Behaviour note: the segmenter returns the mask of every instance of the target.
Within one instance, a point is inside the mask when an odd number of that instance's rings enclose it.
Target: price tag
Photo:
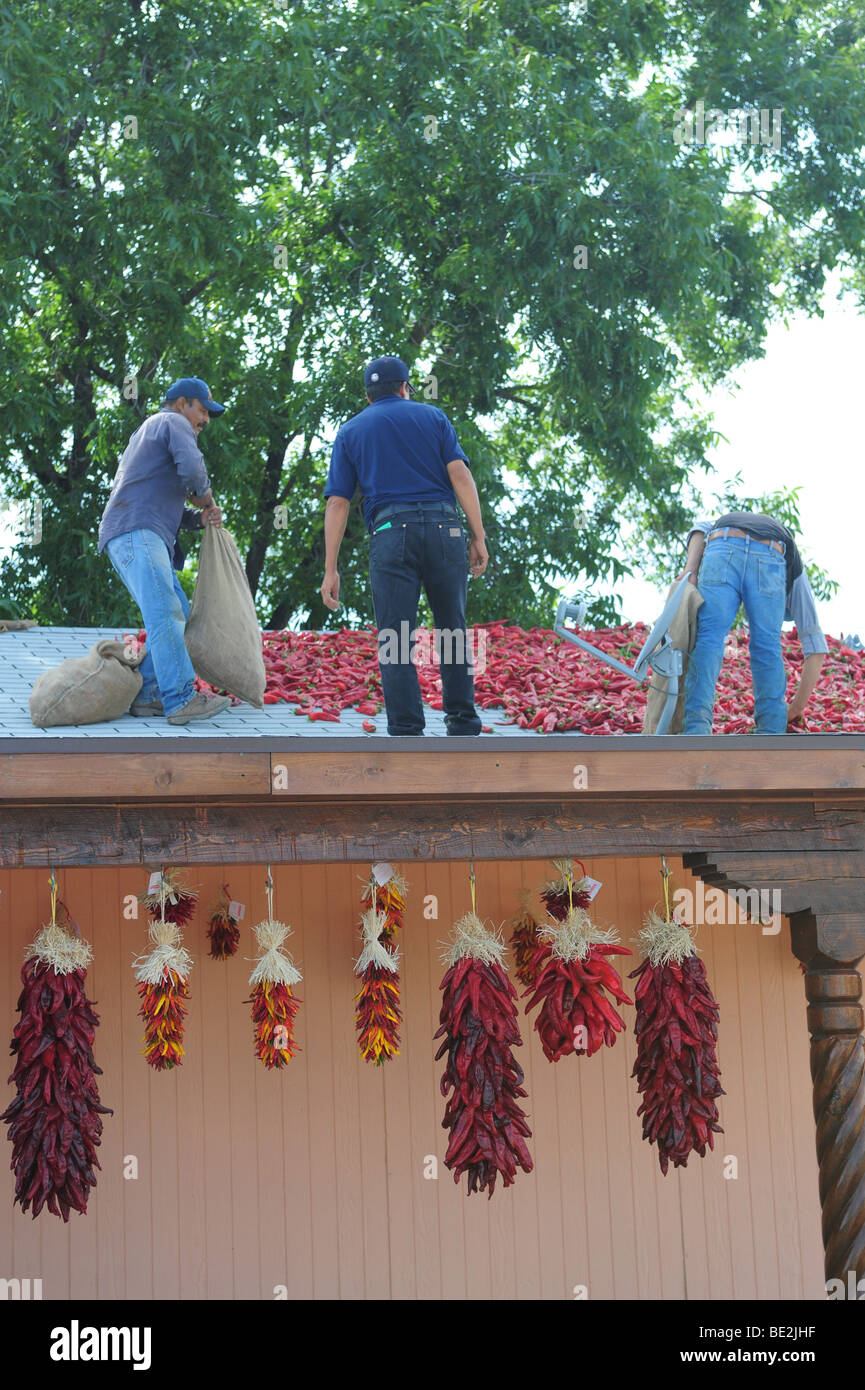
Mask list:
[[[157,871],[151,874],[148,885],[148,894],[152,894],[159,891],[162,879],[161,871]]]
[[[245,915],[245,904],[232,900],[229,904],[228,910],[229,916],[236,921],[242,921]]]
[[[603,885],[601,881],[586,877],[583,882],[582,886],[582,890],[588,894],[588,898],[591,903]]]
[[[380,862],[372,866],[373,875],[379,886],[383,886],[392,878],[394,873],[392,864],[388,862]]]

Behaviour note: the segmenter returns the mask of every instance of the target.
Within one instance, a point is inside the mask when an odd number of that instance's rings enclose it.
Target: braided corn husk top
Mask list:
[[[390,949],[379,939],[387,924],[387,917],[385,913],[370,909],[362,915],[362,926],[364,945],[361,955],[355,965],[355,973],[362,975],[370,963],[395,974],[398,968],[399,954],[396,948]]]
[[[653,909],[646,914],[643,929],[639,932],[637,940],[650,964],[654,966],[670,963],[680,964],[684,959],[697,953],[694,937],[695,929],[671,919],[667,920],[660,916],[657,910]]]
[[[182,943],[182,937],[179,928],[173,924],[160,919],[150,923],[148,934],[155,948],[146,955],[135,958],[134,963],[136,978],[143,983],[157,984],[163,979],[165,970],[172,970],[183,979],[187,979],[193,963],[191,956]]]
[[[79,969],[86,968],[92,959],[92,947],[83,939],[72,936],[57,923],[43,925],[25,953],[25,960],[35,959],[52,966],[57,974],[67,974]]]
[[[259,957],[249,979],[250,986],[266,982],[293,985],[302,980],[302,975],[295,965],[290,955],[282,949],[282,944],[291,933],[291,927],[275,919],[266,919],[253,928],[259,948]]]
[[[552,954],[565,961],[585,959],[593,945],[601,943],[618,943],[619,937],[615,927],[599,928],[591,919],[585,909],[575,906],[562,923],[548,923],[538,928],[538,937],[550,941]]]
[[[162,885],[154,892],[148,892],[138,895],[138,900],[151,911],[159,909],[161,901],[174,902],[181,896],[191,899],[193,903],[197,902],[199,894],[183,885],[180,872],[176,868],[168,867],[162,877]]]
[[[494,964],[503,965],[505,943],[501,930],[489,931],[475,912],[469,912],[456,922],[452,930],[451,944],[446,949],[443,955],[444,962],[451,966],[461,959],[468,957],[479,960],[486,964]]]

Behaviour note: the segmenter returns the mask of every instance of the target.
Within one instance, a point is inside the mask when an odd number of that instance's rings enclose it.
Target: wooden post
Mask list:
[[[865,857],[861,848],[805,852],[687,853],[683,861],[698,877],[726,888],[779,888],[784,912],[790,919],[792,952],[804,966],[818,1164],[826,1281],[838,1281],[848,1297],[857,1297],[858,1281],[865,1276],[865,1039],[863,1035],[862,981],[856,967],[865,954]]]
[[[806,967],[805,983],[817,1148],[826,1280],[840,1280],[845,1290],[865,1275],[865,1040],[863,1036],[862,979],[855,967],[861,957],[865,916],[801,913],[791,923],[793,951]],[[842,958],[854,949],[852,958]]]

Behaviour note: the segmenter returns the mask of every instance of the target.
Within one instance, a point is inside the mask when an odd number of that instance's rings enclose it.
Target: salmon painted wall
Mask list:
[[[203,867],[187,872],[203,896],[185,939],[195,958],[184,1066],[156,1075],[143,1062],[132,959],[145,945],[145,920],[123,920],[122,900],[147,886],[144,870],[72,869],[59,871],[59,892],[95,949],[87,987],[101,1017],[96,1049],[102,1098],[116,1113],[105,1117],[101,1173],[85,1218],[73,1213],[68,1226],[46,1212],[33,1221],[15,1208],[4,1125],[0,1171],[0,1277],[41,1278],[44,1299],[271,1299],[282,1285],[290,1298],[573,1299],[575,1286],[586,1286],[589,1299],[797,1299],[825,1297],[804,993],[786,922],[775,936],[753,925],[703,926],[699,940],[721,1011],[722,1135],[714,1153],[662,1178],[654,1149],[640,1139],[631,1031],[599,1055],[547,1064],[531,1025],[517,1054],[525,1070],[535,1170],[491,1198],[467,1197],[442,1164],[447,1140],[432,1036],[438,1024],[441,943],[469,903],[466,865],[401,865],[410,883],[401,971],[405,1022],[402,1056],[377,1070],[356,1055],[353,1016],[361,864],[274,868],[276,915],[293,925],[292,949],[304,976],[296,1034],[302,1050],[284,1073],[267,1073],[254,1058],[247,983],[253,951],[250,924],[264,917],[264,866]],[[0,871],[0,1019],[7,1038],[15,1024],[22,952],[49,911],[48,871]],[[659,895],[657,861],[593,859],[586,870],[605,882],[592,913],[601,924],[616,923],[626,945]],[[545,860],[476,864],[479,912],[499,924],[518,911],[521,886],[534,890],[550,873]],[[220,964],[206,956],[205,924],[226,875],[234,897],[248,904],[241,947],[234,959]],[[427,1155],[438,1155],[438,1180],[423,1177]],[[737,1157],[738,1178],[723,1178],[724,1155]],[[422,915],[427,894],[437,896],[438,919]],[[138,1178],[123,1178],[126,1157],[137,1158]],[[694,886],[674,860],[678,884]]]

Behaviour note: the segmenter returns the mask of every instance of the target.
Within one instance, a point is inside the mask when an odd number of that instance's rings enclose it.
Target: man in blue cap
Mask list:
[[[176,380],[166,394],[161,410],[144,421],[132,436],[121,459],[99,529],[98,551],[106,550],[113,566],[140,609],[147,634],[147,654],[140,667],[144,684],[130,712],[142,717],[165,714],[168,722],[177,725],[215,716],[230,706],[230,698],[194,691],[195,674],[183,638],[190,605],[175,572],[183,568],[186,559],[177,539],[179,530],[222,524],[222,511],[214,503],[211,486],[196,438],[212,417],[223,413],[226,407],[214,401],[204,380],[192,377]]]
[[[342,426],[334,443],[325,493],[325,574],[321,589],[322,600],[331,611],[339,608],[339,579],[337,561],[351,502],[358,488],[363,496],[363,513],[370,536],[370,578],[379,642],[379,662],[390,736],[423,735],[424,717],[416,666],[414,633],[421,587],[425,590],[433,615],[439,649],[443,707],[448,735],[478,735],[482,725],[474,705],[473,673],[465,622],[466,582],[466,535],[455,503],[459,500],[470,530],[469,569],[476,578],[485,571],[488,560],[478,495],[467,458],[446,415],[437,407],[412,401],[408,369],[403,359],[387,356],[370,361],[363,374],[369,406]]]

